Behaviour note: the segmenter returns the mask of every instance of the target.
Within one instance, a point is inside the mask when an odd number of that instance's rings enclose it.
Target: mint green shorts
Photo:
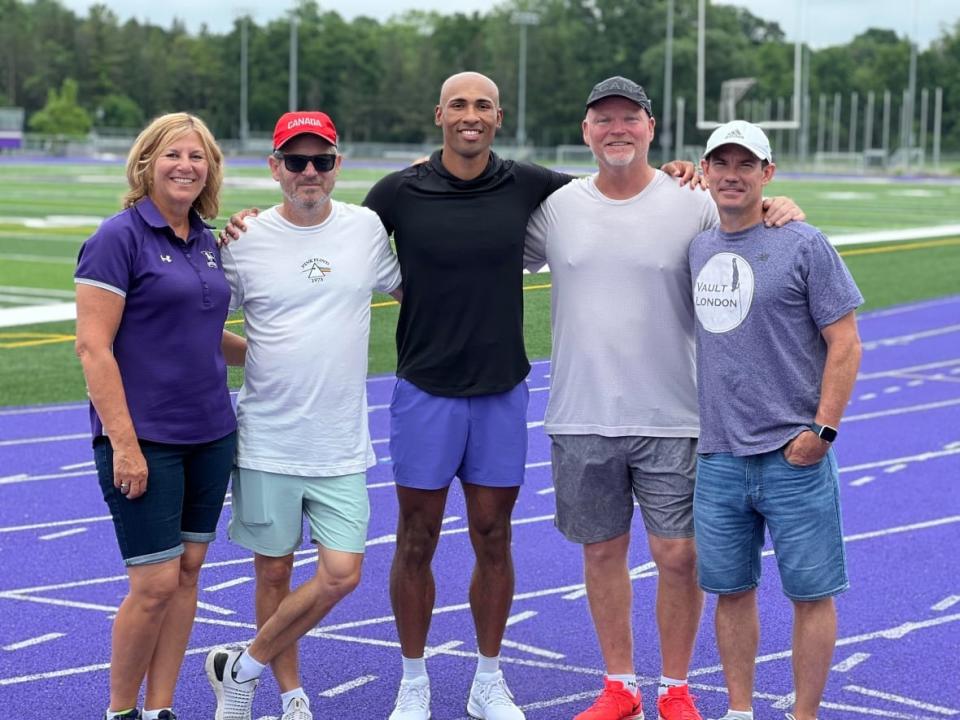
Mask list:
[[[364,554],[370,510],[365,473],[325,477],[285,475],[243,468],[234,468],[232,479],[232,514],[229,526],[229,536],[232,541],[260,555],[279,557],[291,554],[301,546],[303,516],[309,520],[311,541],[331,550]]]

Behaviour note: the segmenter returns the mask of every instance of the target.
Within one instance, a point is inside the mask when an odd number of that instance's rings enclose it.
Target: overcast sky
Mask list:
[[[791,40],[795,39],[799,24],[797,6],[806,3],[804,39],[814,47],[845,43],[868,27],[892,29],[902,36],[915,34],[922,49],[940,35],[943,28],[952,28],[960,19],[960,2],[956,0],[729,0],[728,4],[742,5],[759,17],[778,22]],[[237,15],[249,13],[260,23],[276,18],[296,3],[289,0],[275,0],[269,4],[247,0],[170,0],[148,4],[140,0],[107,0],[101,3],[111,8],[123,21],[131,17],[168,27],[175,16],[185,21],[189,30],[195,33],[204,22],[215,32],[227,31]],[[348,19],[361,14],[383,20],[412,8],[450,12],[450,0],[321,0],[320,7],[325,10],[335,10]],[[454,5],[459,12],[486,11],[497,4],[488,0],[460,0]],[[94,0],[61,0],[66,6],[83,15]]]

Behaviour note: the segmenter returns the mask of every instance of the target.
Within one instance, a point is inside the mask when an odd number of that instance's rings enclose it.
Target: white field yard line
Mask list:
[[[916,240],[960,235],[960,223],[937,226],[857,233],[844,235],[836,235],[830,238],[833,245],[838,246],[885,242]],[[21,325],[76,319],[75,304],[67,304],[37,308],[24,308],[0,309],[0,327],[9,327]],[[0,258],[17,259],[28,261],[35,260],[39,262],[76,262],[71,258],[65,259],[23,255],[22,256],[0,255]],[[50,310],[46,313],[40,312],[49,308],[59,308],[56,312]],[[540,272],[546,272],[550,270],[546,265]],[[15,312],[25,310],[29,312]]]

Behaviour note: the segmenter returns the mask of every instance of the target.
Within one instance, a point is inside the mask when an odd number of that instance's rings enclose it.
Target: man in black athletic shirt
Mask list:
[[[455,476],[461,479],[466,501],[470,536],[476,556],[469,596],[478,640],[478,664],[467,707],[470,716],[484,720],[522,720],[524,715],[514,702],[499,668],[499,653],[514,590],[510,519],[523,477],[526,455],[527,361],[522,334],[523,301],[521,276],[525,233],[528,217],[547,196],[571,178],[537,166],[502,159],[489,149],[502,120],[497,86],[484,75],[470,72],[453,75],[443,84],[434,119],[443,132],[443,147],[423,163],[386,176],[371,189],[364,204],[376,211],[396,243],[405,290],[397,329],[398,381],[391,407],[391,452],[399,504],[397,539],[390,581],[391,598],[403,654],[404,673],[392,720],[427,720],[430,692],[423,654],[436,592],[430,565],[439,536],[449,486]]]

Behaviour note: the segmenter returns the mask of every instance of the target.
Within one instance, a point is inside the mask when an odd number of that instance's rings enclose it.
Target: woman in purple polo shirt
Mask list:
[[[234,456],[236,422],[227,387],[226,363],[243,365],[245,340],[223,330],[231,292],[221,270],[220,252],[205,220],[217,217],[222,177],[222,153],[202,120],[178,112],[157,118],[139,135],[127,159],[126,173],[130,188],[123,201],[124,211],[106,220],[81,248],[75,278],[77,293],[77,350],[88,386],[95,459],[103,495],[113,517],[116,534],[129,579],[129,590],[117,613],[113,628],[108,719],[174,720],[173,693],[195,614],[198,573],[216,530]],[[143,716],[135,706],[144,677],[147,684]]]

